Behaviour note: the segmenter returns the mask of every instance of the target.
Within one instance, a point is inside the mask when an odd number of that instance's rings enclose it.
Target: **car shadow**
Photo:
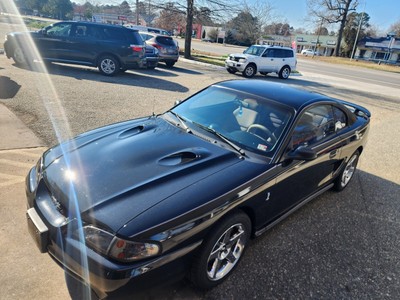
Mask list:
[[[109,299],[252,299],[273,299],[308,298],[313,295],[317,298],[379,298],[381,294],[396,296],[400,285],[400,269],[398,265],[400,258],[400,240],[398,236],[400,232],[400,207],[397,202],[400,191],[400,185],[369,173],[358,170],[353,180],[345,190],[340,193],[329,191],[317,197],[260,237],[251,241],[246,253],[234,273],[221,284],[209,291],[198,290],[186,279],[167,284],[168,276],[162,286],[157,282],[151,281],[132,292],[124,293],[119,291],[110,295]],[[374,285],[370,284],[370,278],[374,278]]]
[[[185,93],[190,90],[186,87],[174,82],[153,77],[143,71],[145,70],[138,69],[130,70],[124,73],[120,73],[115,76],[105,76],[100,73],[97,68],[86,66],[79,66],[55,63],[49,63],[35,62],[29,66],[20,66],[13,64],[16,67],[25,69],[29,71],[61,76],[71,77],[80,80],[88,80],[102,82],[119,84],[133,86],[146,87],[156,89]]]
[[[15,97],[21,87],[22,86],[12,80],[8,77],[2,76],[0,76],[0,99],[10,99]]]
[[[159,63],[157,67],[159,69],[165,70],[169,70],[180,73],[193,75],[197,75],[202,74],[201,72],[187,69],[176,66],[176,65],[171,68],[167,67],[165,64]]]

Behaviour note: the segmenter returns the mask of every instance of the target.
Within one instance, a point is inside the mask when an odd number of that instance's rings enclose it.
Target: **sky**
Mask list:
[[[400,20],[400,0],[359,0],[359,4],[357,8],[357,12],[362,12],[365,6],[365,12],[369,14],[370,18],[370,24],[375,26],[385,33],[392,24]],[[288,21],[290,25],[296,28],[302,27],[307,28],[307,23],[304,21],[307,16],[307,0],[271,0],[269,1],[274,8],[274,13],[278,16]]]
[[[356,12],[362,12],[365,6],[365,12],[369,14],[370,18],[370,24],[376,26],[378,30],[382,31],[383,33],[387,33],[388,28],[394,23],[400,20],[400,0],[359,0],[359,4]],[[315,28],[309,23],[305,22],[307,15],[307,0],[267,0],[272,6],[274,8],[272,13],[276,17],[278,21],[286,21],[295,28],[303,28],[311,30]],[[119,4],[124,0],[87,0],[93,4],[112,4],[114,5]],[[248,3],[256,3],[264,0],[247,0]],[[84,3],[86,0],[71,0],[72,2],[79,3]],[[137,1],[131,0],[127,0],[128,3],[134,3]]]

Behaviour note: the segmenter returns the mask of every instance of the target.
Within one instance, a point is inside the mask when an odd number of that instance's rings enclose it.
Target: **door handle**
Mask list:
[[[337,150],[334,150],[329,153],[329,158],[331,158],[331,159],[335,157],[337,154]]]

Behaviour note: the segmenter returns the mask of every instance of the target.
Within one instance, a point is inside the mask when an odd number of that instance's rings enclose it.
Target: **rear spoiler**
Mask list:
[[[343,100],[339,100],[339,102],[345,106],[358,116],[370,118],[371,116],[371,114],[369,110],[361,106]]]

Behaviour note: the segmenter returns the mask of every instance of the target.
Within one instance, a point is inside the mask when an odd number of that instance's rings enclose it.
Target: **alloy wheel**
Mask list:
[[[100,67],[103,72],[108,75],[114,74],[116,70],[116,66],[115,63],[112,59],[106,58],[101,61]]]
[[[342,186],[346,186],[349,182],[353,176],[355,172],[357,163],[357,155],[353,155],[350,159],[346,166],[341,178],[341,184]]]
[[[223,233],[215,244],[208,258],[207,265],[207,274],[210,280],[214,281],[219,280],[228,274],[234,267],[239,260],[243,252],[246,243],[245,238],[245,232],[244,227],[241,223],[233,225],[229,228]]]

